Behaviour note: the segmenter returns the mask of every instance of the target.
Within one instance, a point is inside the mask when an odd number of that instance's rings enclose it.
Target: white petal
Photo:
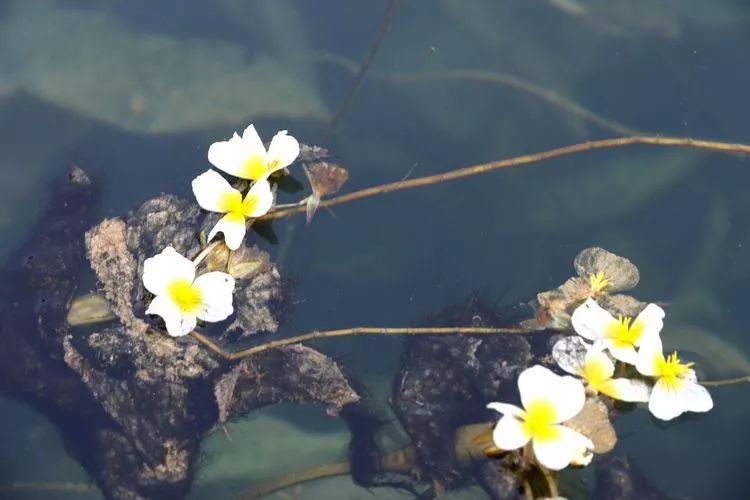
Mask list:
[[[686,381],[685,389],[682,395],[684,406],[687,411],[696,412],[707,412],[713,408],[713,402],[710,394],[706,388],[695,383],[689,382]]]
[[[525,445],[530,439],[530,435],[524,428],[523,424],[518,418],[508,415],[506,415],[499,420],[493,431],[493,441],[495,445],[502,450],[515,450]]]
[[[194,179],[192,182],[192,188],[198,204],[205,210],[216,212],[225,213],[227,210],[223,202],[227,196],[238,196],[241,200],[241,193],[235,189],[217,172],[213,170],[208,170]]]
[[[643,330],[639,338],[635,340],[635,345],[638,346],[650,341],[655,337],[658,337],[663,327],[663,319],[665,315],[664,310],[656,304],[648,304],[646,308],[637,316],[633,323],[633,328],[639,327],[639,325],[642,325]]]
[[[549,440],[543,440],[534,439],[533,446],[534,453],[538,462],[545,467],[551,470],[560,470],[568,466],[574,458],[578,458],[586,455],[585,450],[593,450],[593,443],[587,438],[581,434],[567,427],[558,424],[557,427],[559,434],[557,439]]]
[[[635,365],[638,359],[636,349],[631,345],[618,345],[606,338],[603,343],[607,348],[614,358],[628,364]]]
[[[153,314],[161,316],[164,320],[166,325],[167,331],[171,336],[175,337],[187,335],[195,328],[197,321],[195,315],[187,314],[182,314],[177,306],[165,295],[161,295],[156,297],[151,303],[146,311],[146,314]]]
[[[615,321],[611,314],[605,310],[589,297],[586,301],[575,310],[571,318],[571,323],[578,334],[590,340],[596,340],[604,337],[607,325]]]
[[[208,322],[215,322],[222,321],[228,317],[233,313],[232,296],[234,290],[235,282],[234,278],[227,273],[219,272],[209,272],[198,276],[193,285],[200,289],[202,302],[197,316],[201,319]]]
[[[519,391],[524,408],[528,409],[534,401],[543,400],[548,401],[555,408],[556,416],[554,423],[562,422],[571,418],[581,411],[585,402],[585,391],[583,385],[578,379],[568,376],[560,376],[540,365],[535,365],[523,371],[519,376],[518,381]]]
[[[293,163],[299,155],[300,148],[298,142],[294,137],[287,135],[287,131],[279,131],[273,138],[269,146],[267,158],[268,174],[286,167]]]
[[[254,183],[248,192],[243,203],[246,208],[245,216],[253,218],[262,216],[269,211],[273,204],[274,198],[269,182],[265,178]]]
[[[253,124],[250,124],[243,132],[241,140],[242,140],[243,147],[246,152],[262,154],[265,158],[266,154],[266,149],[258,133]]]
[[[647,376],[654,376],[658,375],[658,371],[659,363],[663,361],[664,359],[661,340],[658,335],[657,336],[650,338],[644,343],[642,343],[638,351],[635,365],[638,372]]]
[[[234,176],[242,178],[252,178],[248,173],[248,167],[247,163],[249,159],[254,158],[257,164],[261,166],[260,170],[264,170],[266,151],[253,125],[249,125],[245,130],[242,137],[235,133],[228,141],[222,141],[214,143],[209,147],[208,156],[209,161],[216,167]]]
[[[615,399],[627,402],[648,402],[650,398],[651,386],[644,381],[621,378],[615,378],[605,382],[598,387],[599,392]]]
[[[510,404],[495,402],[487,404],[487,408],[494,410],[504,415],[509,415],[519,417],[525,415],[525,412],[520,408],[514,405]]]
[[[145,288],[150,292],[157,296],[165,293],[167,285],[176,279],[183,279],[191,283],[195,276],[195,267],[192,261],[179,254],[173,247],[169,246],[164,249],[161,253],[145,260],[143,274],[142,278]]]
[[[226,246],[232,250],[236,250],[240,246],[244,239],[246,231],[246,226],[244,217],[234,214],[227,214],[219,220],[209,234],[207,241],[211,241],[215,237],[217,233],[222,232],[224,235]]]
[[[217,168],[236,177],[240,177],[243,172],[243,166],[246,156],[243,147],[242,139],[234,133],[234,136],[227,141],[221,141],[211,144],[208,151],[208,161]]]
[[[684,380],[676,386],[667,384],[662,380],[657,380],[652,391],[651,397],[649,401],[649,409],[654,416],[663,420],[670,420],[680,415],[686,411],[704,412],[709,410],[714,406],[710,395],[705,388],[688,380]]]

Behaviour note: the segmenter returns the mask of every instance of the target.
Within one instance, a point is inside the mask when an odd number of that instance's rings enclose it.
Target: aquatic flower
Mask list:
[[[629,402],[649,402],[650,386],[645,381],[623,378],[614,378],[615,365],[609,355],[603,351],[603,344],[590,345],[577,336],[570,336],[560,340],[553,346],[552,353],[554,359],[562,369],[581,378],[586,384],[590,392],[601,393],[614,399]]]
[[[168,333],[174,337],[186,335],[195,328],[198,319],[210,322],[222,321],[233,313],[232,298],[235,281],[230,275],[222,272],[209,272],[195,277],[196,270],[192,261],[179,254],[172,246],[166,248],[159,254],[145,260],[142,278],[145,288],[155,295],[145,314],[156,314],[164,319]]]
[[[583,409],[585,401],[585,391],[581,381],[569,376],[560,376],[540,365],[535,365],[523,371],[519,376],[518,383],[523,409],[514,405],[496,402],[488,404],[488,408],[493,409],[503,414],[493,431],[493,441],[498,448],[509,451],[523,447],[530,442],[537,461],[543,466],[552,470],[560,470],[574,461],[585,461],[585,450],[593,450],[593,443],[585,436],[561,424],[576,415]]]
[[[674,352],[666,357],[663,354],[661,341],[658,336],[641,345],[639,350],[636,368],[641,374],[656,378],[649,402],[649,409],[654,416],[663,420],[670,420],[687,411],[698,412],[706,412],[713,407],[713,401],[707,389],[697,383],[697,378],[692,367],[694,363],[683,363]]]
[[[616,319],[608,312],[596,303],[593,299],[589,298],[575,310],[571,318],[572,325],[577,333],[588,340],[600,341],[611,353],[615,359],[634,365],[636,361],[636,347],[653,337],[657,337],[663,326],[664,310],[655,304],[650,304],[634,319],[620,316]]]
[[[245,219],[258,217],[268,212],[273,204],[273,195],[268,181],[260,180],[253,184],[243,199],[241,192],[235,189],[217,172],[210,170],[195,178],[192,183],[193,191],[200,206],[206,210],[226,214],[214,227],[208,235],[208,241],[212,240],[218,232],[223,232],[225,241],[229,249],[236,250],[243,242],[246,231]]]
[[[273,138],[267,151],[252,123],[244,131],[242,137],[236,133],[228,140],[214,143],[208,148],[208,161],[219,169],[234,176],[255,181],[268,178],[271,174],[288,166],[296,160],[300,150],[299,143],[294,137],[287,135],[287,131],[280,131]]]

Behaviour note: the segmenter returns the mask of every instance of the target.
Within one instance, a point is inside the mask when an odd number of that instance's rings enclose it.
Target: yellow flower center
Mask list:
[[[598,391],[601,384],[611,378],[607,369],[603,361],[599,359],[595,358],[587,360],[579,370],[578,369],[579,374],[590,386]]]
[[[263,177],[267,170],[265,158],[262,155],[254,154],[247,157],[243,163],[240,172],[240,177],[254,181]]]
[[[220,208],[225,213],[242,215],[244,211],[241,192],[233,190],[234,191],[228,191],[222,194],[219,201]]]
[[[556,419],[556,411],[550,400],[536,400],[531,402],[526,410],[523,426],[526,432],[534,439],[541,441],[550,441],[559,438],[559,429],[553,425]]]
[[[674,390],[678,389],[694,363],[682,363],[678,357],[676,351],[666,357],[657,352],[654,362],[656,370],[657,376],[669,389]]]
[[[182,313],[194,313],[202,303],[202,296],[201,291],[190,282],[181,278],[179,278],[172,281],[167,287],[167,292],[169,296]]]
[[[591,273],[589,276],[590,292],[594,294],[600,293],[603,289],[609,285],[609,280],[605,278],[605,274],[601,271],[596,274]]]
[[[618,315],[618,319],[610,322],[605,328],[605,337],[611,339],[616,347],[623,347],[632,346],[638,341],[644,330],[644,326],[642,322],[637,320],[631,325],[632,318]]]

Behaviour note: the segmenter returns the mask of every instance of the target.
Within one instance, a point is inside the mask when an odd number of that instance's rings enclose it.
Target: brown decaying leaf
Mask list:
[[[320,196],[336,193],[346,181],[348,178],[348,172],[345,168],[329,162],[321,161],[306,165],[303,167],[306,174],[311,185],[312,191]]]
[[[585,249],[578,254],[574,260],[574,264],[577,274],[586,280],[592,275],[602,272],[608,281],[608,286],[605,288],[607,293],[632,289],[639,283],[639,272],[636,266],[628,259],[614,254],[600,247],[591,247]]]
[[[574,417],[566,422],[564,425],[582,434],[590,439],[594,445],[594,453],[601,454],[609,452],[614,448],[617,441],[617,437],[614,429],[609,419],[607,406],[597,397],[587,399],[583,409]]]
[[[346,181],[348,178],[348,171],[344,168],[340,166],[329,162],[321,161],[302,166],[310,183],[313,193],[307,200],[307,223],[310,223],[316,211],[322,196],[336,193]]]

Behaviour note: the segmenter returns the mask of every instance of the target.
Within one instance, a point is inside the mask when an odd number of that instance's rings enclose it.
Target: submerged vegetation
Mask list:
[[[653,445],[675,454],[681,446],[666,423],[706,422],[728,408],[717,387],[750,381],[750,360],[714,332],[729,306],[702,288],[709,279],[734,286],[747,275],[745,260],[726,248],[732,205],[726,200],[696,218],[702,206],[681,218],[707,229],[697,252],[706,264],[677,274],[643,258],[644,249],[626,238],[607,237],[621,231],[621,215],[640,205],[663,211],[655,195],[699,168],[692,151],[748,159],[749,144],[639,132],[653,124],[628,111],[610,117],[593,109],[613,109],[578,84],[591,78],[606,89],[609,75],[593,74],[584,59],[602,60],[584,32],[591,31],[626,47],[639,46],[644,38],[675,41],[697,21],[693,10],[654,2],[633,4],[633,12],[606,8],[605,2],[547,0],[535,8],[480,0],[470,5],[448,0],[436,2],[417,43],[375,68],[388,44],[416,37],[394,29],[398,17],[424,17],[404,0],[386,0],[361,63],[313,44],[304,9],[288,0],[271,3],[222,0],[215,7],[256,44],[206,37],[199,26],[169,34],[128,25],[127,3],[115,0],[96,10],[45,0],[34,5],[15,0],[0,8],[0,61],[7,69],[0,82],[0,107],[36,99],[126,133],[170,135],[192,131],[188,141],[214,169],[192,164],[168,171],[175,183],[147,188],[145,197],[119,200],[130,209],[95,211],[105,175],[88,175],[75,166],[59,179],[40,221],[1,272],[0,390],[47,416],[60,432],[67,450],[96,484],[0,482],[1,492],[47,491],[85,495],[99,491],[109,498],[184,498],[214,457],[202,458],[205,438],[235,440],[231,425],[256,419],[264,408],[282,403],[317,405],[347,429],[348,460],[295,471],[278,471],[278,479],[248,474],[246,460],[260,461],[281,454],[270,431],[263,446],[244,450],[231,481],[222,476],[207,485],[248,500],[275,494],[302,498],[300,483],[347,474],[355,484],[388,495],[511,498],[667,498],[653,476],[640,473],[649,450],[617,448],[618,438],[664,429]],[[480,271],[508,288],[497,304],[478,291],[403,326],[385,305],[366,298],[361,311],[344,311],[321,278],[344,270],[363,288],[390,294],[412,281],[462,294]],[[296,216],[305,213],[309,234],[327,230],[319,212],[351,209],[361,233],[382,236],[382,220],[391,226],[381,246],[354,245],[361,234],[340,223],[340,238],[324,248],[300,244]],[[435,151],[419,159],[478,164],[439,173],[423,173],[415,158],[388,150],[388,133]],[[545,58],[547,41],[524,29],[541,11],[556,12],[556,25],[545,25],[567,72]],[[366,130],[356,116],[370,105],[375,87],[409,118],[403,124],[382,109],[368,111],[378,123]],[[469,33],[476,53],[488,44],[505,54],[500,65],[475,65],[454,42]],[[674,300],[641,300],[630,294],[643,278],[676,284],[654,293]],[[732,30],[738,23],[737,11],[723,4],[708,16],[710,28]],[[527,131],[520,116],[539,127],[521,150],[540,151],[488,162],[485,155],[506,154]],[[300,271],[283,264],[290,247],[300,248],[307,264],[318,252],[327,265]],[[548,117],[562,115],[570,145],[539,150],[557,130]],[[313,293],[320,316],[314,324],[291,313]],[[479,269],[469,261],[474,250],[498,255],[497,269]],[[559,255],[577,252],[571,277],[559,280]],[[382,165],[392,182],[368,186],[367,168]],[[372,346],[403,338],[391,364]],[[684,198],[723,197],[708,180]],[[408,254],[429,270],[419,276],[392,255]],[[78,291],[81,267],[95,277],[97,292]],[[670,232],[639,227],[643,241],[671,238]],[[565,167],[563,158],[599,160],[587,170]],[[571,229],[601,219],[614,227],[585,233]],[[354,201],[370,199],[376,215],[363,219]],[[328,347],[346,336],[359,357]],[[360,363],[376,366],[377,380],[362,380]],[[453,94],[459,82],[478,94],[476,100]],[[458,147],[483,149],[479,159],[465,159]],[[453,236],[470,250],[464,255],[444,243]],[[464,193],[452,189],[462,180],[482,176]],[[346,80],[333,106],[329,101],[342,74]],[[90,75],[123,74],[110,85]],[[448,19],[456,30],[438,35],[440,21]],[[279,244],[278,251],[266,252],[258,237]],[[284,234],[277,238],[270,223],[283,219]],[[289,323],[306,333],[288,336]],[[300,424],[296,436],[316,433]],[[592,128],[615,136],[591,137]],[[302,441],[287,454],[305,450]]]

